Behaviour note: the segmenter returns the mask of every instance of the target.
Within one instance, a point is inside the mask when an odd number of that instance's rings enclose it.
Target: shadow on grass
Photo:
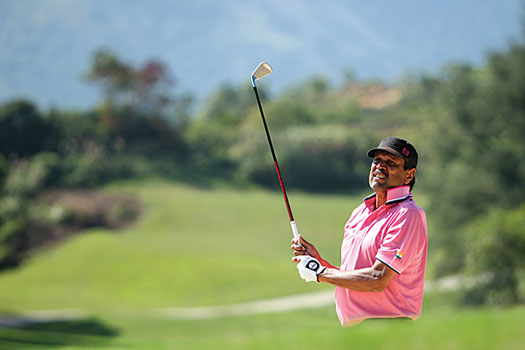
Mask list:
[[[90,318],[70,320],[48,320],[44,321],[21,317],[11,317],[11,320],[16,320],[10,325],[5,325],[7,322],[0,323],[0,350],[9,349],[48,349],[59,348],[65,346],[77,346],[89,348],[91,349],[107,345],[119,332],[116,328],[109,326],[94,318]],[[5,321],[7,317],[0,317]]]

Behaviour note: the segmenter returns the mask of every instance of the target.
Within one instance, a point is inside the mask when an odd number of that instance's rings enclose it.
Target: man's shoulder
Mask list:
[[[367,209],[367,203],[365,202],[360,203],[358,206],[357,206],[354,208],[353,213],[362,212],[362,211]]]
[[[402,206],[406,208],[411,210],[424,211],[416,202],[416,200],[412,197],[411,197],[406,200],[400,203]]]
[[[412,198],[408,198],[394,206],[395,207],[395,211],[400,213],[404,215],[408,215],[410,216],[414,215],[421,216],[426,222],[426,216],[425,212],[422,208],[417,205],[416,201]]]

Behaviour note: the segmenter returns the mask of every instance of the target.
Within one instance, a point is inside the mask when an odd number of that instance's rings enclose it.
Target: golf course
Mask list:
[[[525,1],[406,2],[292,1],[124,1],[4,0],[0,2],[0,260],[0,350],[523,350],[525,343]]]
[[[422,317],[418,320],[369,320],[350,328],[340,327],[333,305],[269,312],[259,311],[252,314],[177,318],[161,311],[170,308],[199,308],[223,306],[318,292],[330,292],[334,287],[303,282],[291,260],[290,241],[292,237],[281,194],[255,187],[239,188],[226,184],[192,185],[155,179],[114,182],[102,188],[103,192],[127,194],[140,200],[143,207],[141,217],[130,226],[119,230],[89,229],[39,251],[17,268],[0,273],[0,349],[298,349],[491,349],[520,349],[525,342],[525,306],[470,308],[457,306],[458,290],[431,290],[426,293]],[[343,225],[351,211],[361,200],[361,195],[320,195],[291,191],[289,197],[300,232],[314,243],[326,259],[337,265]],[[427,280],[432,277],[431,260],[428,267]]]

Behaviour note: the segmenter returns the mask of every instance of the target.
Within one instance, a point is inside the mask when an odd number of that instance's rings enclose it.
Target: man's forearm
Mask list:
[[[350,271],[343,271],[332,268],[328,268],[318,276],[319,282],[325,282],[337,286],[357,291],[363,291],[380,292],[384,290],[391,278],[388,274],[387,267],[379,269],[373,267]]]

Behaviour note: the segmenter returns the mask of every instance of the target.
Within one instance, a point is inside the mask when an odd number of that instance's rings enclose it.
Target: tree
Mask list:
[[[133,88],[134,71],[132,67],[121,61],[118,57],[108,50],[104,49],[100,49],[95,52],[93,58],[92,65],[86,77],[90,81],[101,83],[105,97],[105,102],[112,106],[121,103],[129,103],[129,96]]]
[[[0,108],[0,153],[7,157],[13,156],[23,157],[32,155],[45,149],[51,147],[50,140],[52,133],[52,125],[46,120],[42,116],[36,108],[30,101],[20,100],[11,102]]]
[[[525,73],[525,45],[513,44],[507,52],[491,54],[484,69],[475,69],[467,65],[456,65],[449,67],[437,88],[433,109],[442,112],[434,120],[427,148],[429,169],[427,173],[431,196],[431,210],[439,223],[440,233],[434,241],[436,246],[447,249],[447,253],[438,270],[442,273],[455,273],[464,265],[465,246],[461,237],[464,230],[471,220],[486,213],[493,207],[514,208],[524,202],[525,174],[525,83],[523,77]]]
[[[136,67],[124,62],[109,50],[101,49],[94,53],[92,64],[87,74],[88,80],[101,84],[105,97],[105,102],[99,110],[99,122],[106,139],[106,147],[108,151],[124,152],[129,151],[144,154],[174,154],[181,157],[185,151],[185,146],[181,131],[185,126],[190,99],[186,96],[179,99],[173,92],[174,80],[167,66],[159,60],[150,60],[141,66]],[[183,121],[176,121],[177,117],[182,117]]]
[[[141,115],[151,117],[166,117],[178,100],[172,92],[175,81],[169,69],[163,62],[153,59],[149,60],[138,68],[124,62],[113,53],[105,49],[99,49],[94,54],[91,67],[87,74],[87,80],[101,84],[105,97],[105,101],[111,108],[126,107]]]

